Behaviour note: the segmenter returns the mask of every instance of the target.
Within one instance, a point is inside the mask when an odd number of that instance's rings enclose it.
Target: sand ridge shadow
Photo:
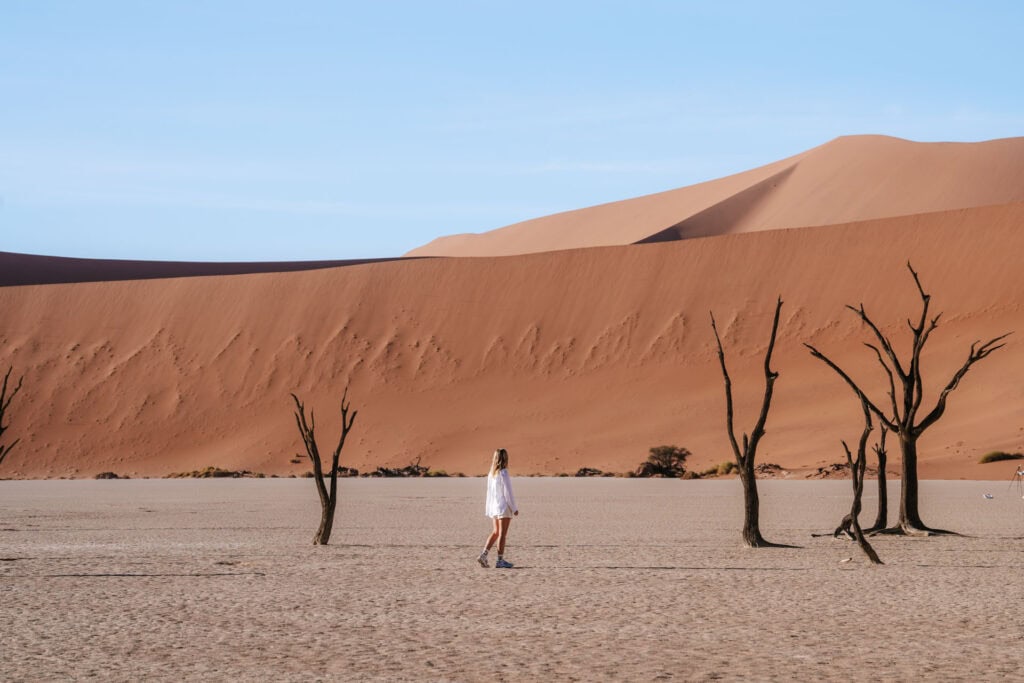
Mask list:
[[[211,276],[306,271],[421,258],[427,257],[393,257],[338,260],[263,262],[206,262],[93,259],[25,254],[0,251],[0,287],[31,285],[60,284]]]

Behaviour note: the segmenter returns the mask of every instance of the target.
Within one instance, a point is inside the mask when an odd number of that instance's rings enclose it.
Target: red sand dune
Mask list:
[[[481,234],[465,234],[442,237],[407,254],[411,256],[493,256],[585,247],[618,245],[831,224],[945,210],[1024,201],[1024,137],[977,143],[921,143],[883,136],[844,136],[792,157],[747,172],[675,190],[534,219]]]
[[[309,464],[289,462],[301,448],[288,393],[295,390],[316,412],[323,447],[337,436],[337,402],[348,377],[359,417],[342,462],[361,469],[406,464],[418,457],[434,468],[480,474],[496,445],[509,448],[515,473],[570,473],[584,465],[617,472],[635,468],[653,445],[676,444],[691,448],[696,468],[727,460],[722,388],[707,315],[713,309],[723,332],[738,401],[738,427],[751,428],[763,388],[761,362],[776,294],[785,299],[775,365],[781,374],[759,459],[801,472],[843,459],[839,440],[857,438],[861,411],[850,391],[801,346],[810,341],[855,373],[881,398],[884,378],[863,342],[869,337],[843,305],[861,303],[906,348],[906,317],[917,314],[919,301],[905,263],[912,260],[943,319],[925,351],[925,382],[932,396],[960,365],[972,341],[1024,328],[1024,269],[1024,202],[934,212],[801,229],[727,234],[709,238],[483,258],[402,260],[306,271],[0,288],[5,355],[25,376],[25,388],[12,406],[10,434],[23,439],[0,469],[8,477],[88,476],[107,470],[138,476],[216,466],[280,474],[304,472]],[[952,396],[947,416],[921,440],[922,477],[1008,479],[1013,463],[975,464],[988,450],[1024,451],[1024,344],[1012,337],[1009,345],[975,367]],[[1003,177],[1019,140],[950,148],[994,151],[989,175],[978,172],[956,201],[987,200],[1012,184]],[[863,188],[852,186],[837,215],[868,210]],[[779,207],[771,215],[799,216],[802,207]],[[897,176],[917,188],[931,186],[921,178]],[[1024,174],[1015,170],[1014,186],[1024,187]]]

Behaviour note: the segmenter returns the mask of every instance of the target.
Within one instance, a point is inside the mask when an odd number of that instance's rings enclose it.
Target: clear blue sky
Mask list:
[[[471,2],[366,0],[358,2],[139,2],[7,0],[0,3],[0,250],[89,257],[206,260],[321,259],[398,255],[441,234],[485,231],[528,218],[692,184],[777,160],[844,134],[880,133],[920,140],[975,140],[1024,135],[1024,2],[601,2]]]

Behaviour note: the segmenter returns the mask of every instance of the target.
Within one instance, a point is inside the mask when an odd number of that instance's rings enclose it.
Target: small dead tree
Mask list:
[[[929,319],[930,295],[925,293],[917,273],[908,262],[907,266],[913,278],[922,301],[922,308],[918,322],[907,321],[912,334],[910,361],[901,362],[890,339],[884,335],[867,314],[862,303],[859,307],[848,306],[872,332],[878,344],[866,342],[865,346],[873,351],[888,380],[889,408],[883,411],[843,369],[813,346],[805,343],[812,355],[825,363],[838,374],[888,430],[894,432],[898,438],[902,457],[902,475],[899,517],[896,525],[886,532],[910,535],[926,535],[930,533],[952,533],[947,531],[927,527],[921,520],[918,507],[917,444],[921,435],[945,414],[949,394],[956,389],[973,364],[987,357],[993,352],[1004,346],[1002,342],[1010,333],[1004,334],[983,343],[979,340],[971,345],[967,358],[941,391],[933,408],[919,420],[918,416],[924,396],[921,357],[923,347],[938,324],[941,313]]]
[[[23,377],[19,378],[16,386],[8,394],[9,386],[9,382],[13,367],[10,367],[4,376],[0,390],[0,440],[10,426],[4,422],[11,402],[18,393],[22,387]],[[5,445],[0,442],[0,464],[2,464],[11,450],[16,446],[20,439],[15,439],[11,444]]]
[[[780,313],[783,301],[779,297],[776,307],[769,342],[764,361],[765,390],[759,417],[750,435],[742,434],[742,449],[735,435],[734,424],[734,411],[731,381],[726,365],[724,350],[713,313],[711,313],[711,324],[717,344],[717,349],[725,385],[727,430],[744,491],[744,521],[742,535],[745,545],[752,548],[765,547],[791,547],[768,542],[762,537],[759,527],[759,499],[756,482],[755,463],[756,449],[765,432],[765,427],[772,397],[774,384],[779,375],[769,367],[776,339]]]
[[[888,506],[886,470],[887,462],[886,439],[888,430],[884,423],[881,425],[879,442],[873,446],[873,450],[876,455],[878,466],[878,504],[875,522],[868,528],[863,531],[867,534],[877,532],[885,529],[887,525],[887,510]]]
[[[330,471],[329,489],[325,481],[321,458],[315,436],[315,419],[312,409],[307,423],[304,405],[294,393],[291,394],[296,406],[295,419],[306,449],[307,454],[313,465],[313,477],[321,501],[322,513],[320,524],[313,540],[314,545],[327,545],[331,534],[337,500],[337,476],[340,455],[358,412],[353,410],[349,416],[350,404],[347,398],[348,388],[346,387],[341,402],[342,429],[338,444],[333,453]]]
[[[842,442],[848,464],[850,468],[854,494],[850,512],[845,516],[833,536],[838,536],[843,533],[851,536],[873,564],[883,564],[877,554],[866,538],[864,533],[859,524],[859,517],[862,507],[862,497],[866,464],[867,442],[873,427],[870,408],[862,401],[865,425],[858,443],[856,459],[855,460],[846,442]]]

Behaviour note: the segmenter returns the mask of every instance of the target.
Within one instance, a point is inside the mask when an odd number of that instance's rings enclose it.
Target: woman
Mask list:
[[[498,546],[498,556],[495,568],[512,568],[512,564],[504,559],[506,539],[512,517],[519,515],[513,494],[508,469],[508,452],[500,447],[494,453],[487,481],[487,494],[485,508],[485,514],[493,520],[493,530],[487,540],[485,547],[478,557],[479,564],[483,567],[488,567],[488,552],[497,540]]]

